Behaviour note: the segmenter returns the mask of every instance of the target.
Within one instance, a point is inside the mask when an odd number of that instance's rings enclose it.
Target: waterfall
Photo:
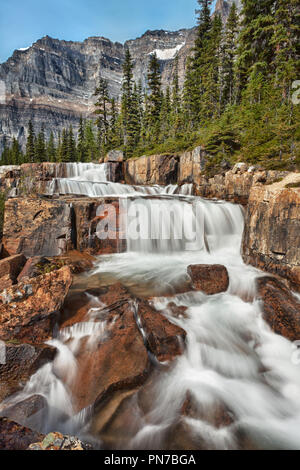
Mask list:
[[[82,289],[121,282],[136,296],[149,298],[154,308],[186,331],[186,346],[182,355],[177,358],[169,369],[156,371],[150,390],[146,388],[147,416],[142,414],[138,399],[128,402],[125,412],[135,417],[137,430],[133,438],[129,437],[127,425],[117,430],[116,436],[110,435],[109,449],[125,445],[133,449],[166,449],[173,448],[167,438],[171,430],[179,440],[185,436],[184,444],[193,448],[228,449],[248,448],[261,449],[300,449],[299,427],[300,423],[300,369],[291,359],[296,347],[288,340],[272,332],[264,320],[261,301],[257,298],[256,279],[264,274],[252,267],[244,264],[240,252],[244,223],[243,208],[230,202],[210,201],[192,196],[192,185],[146,186],[130,186],[108,181],[109,172],[106,165],[80,164],[67,164],[67,177],[53,180],[48,189],[51,194],[77,194],[95,197],[109,195],[119,196],[127,244],[127,252],[100,256],[93,270],[84,276]],[[35,426],[42,431],[57,430],[79,434],[84,432],[93,412],[92,403],[77,414],[73,406],[72,388],[80,362],[77,357],[81,351],[93,353],[95,345],[108,340],[113,323],[104,315],[105,307],[97,298],[88,294],[90,302],[88,314],[81,322],[61,330],[56,338],[48,342],[57,348],[58,353],[53,362],[45,365],[33,375],[21,393],[8,398],[0,408],[17,403],[30,396],[40,393],[47,401],[49,414],[35,417]],[[222,264],[227,268],[230,281],[227,292],[209,296],[191,289],[187,268],[191,264]],[[195,414],[188,417],[180,413],[188,395],[192,398]],[[217,411],[229,413],[229,423],[214,424],[210,419]],[[139,312],[135,311],[137,326],[145,339],[146,332],[141,326]],[[173,307],[183,308],[184,314],[174,313]],[[118,409],[113,417],[118,424]]]
[[[108,180],[109,166],[107,163],[101,164],[88,163],[84,163],[78,162],[80,163],[71,162],[73,163],[66,163],[66,179],[76,179],[84,181],[103,182]]]
[[[209,252],[225,247],[229,243],[239,243],[243,228],[243,216],[242,209],[237,205],[227,203],[207,201],[201,198],[185,199],[175,197],[169,198],[138,198],[127,200],[122,205],[126,207],[127,251],[132,252],[159,253],[168,253],[203,250]]]
[[[50,195],[54,194],[67,195],[72,194],[93,197],[112,196],[145,195],[159,195],[163,194],[170,195],[176,194],[191,195],[193,188],[193,184],[186,184],[180,187],[176,185],[161,186],[157,185],[149,186],[132,186],[109,181],[109,163],[98,164],[88,163],[67,163],[65,167],[66,174],[66,178],[55,178],[48,183],[46,189],[46,193]]]

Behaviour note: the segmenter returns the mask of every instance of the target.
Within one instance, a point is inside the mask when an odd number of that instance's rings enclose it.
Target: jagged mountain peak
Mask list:
[[[122,44],[101,36],[90,37],[81,42],[60,40],[46,35],[27,48],[15,51],[6,62],[0,65],[0,79],[6,84],[6,102],[0,105],[0,153],[6,137],[9,142],[15,136],[24,148],[29,120],[31,119],[37,131],[44,122],[47,135],[52,131],[57,138],[59,130],[72,124],[76,131],[80,116],[91,117],[94,109],[94,90],[101,77],[108,79],[110,95],[119,98],[122,81],[122,68],[126,47],[130,49],[134,64],[134,77],[136,81],[141,80],[145,87],[149,56],[155,51],[161,63],[162,81],[164,88],[171,82],[174,59],[178,53],[179,59],[179,72],[181,83],[183,83],[185,62],[194,40],[194,29],[183,29],[175,32],[160,30],[147,31],[141,36]]]

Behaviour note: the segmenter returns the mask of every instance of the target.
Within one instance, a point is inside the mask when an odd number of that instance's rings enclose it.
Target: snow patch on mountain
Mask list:
[[[156,54],[157,58],[160,60],[170,60],[174,59],[176,55],[185,44],[185,42],[181,44],[180,44],[173,48],[167,49],[156,49],[150,53],[148,54],[151,55]]]

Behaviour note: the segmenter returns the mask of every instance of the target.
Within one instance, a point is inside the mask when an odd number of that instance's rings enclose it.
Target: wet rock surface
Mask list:
[[[145,335],[145,343],[147,347],[159,362],[171,361],[177,356],[182,354],[185,344],[186,332],[181,328],[172,323],[164,316],[152,308],[147,301],[141,300],[136,303],[136,314],[139,319],[141,327]]]
[[[133,301],[127,290],[119,284],[108,287],[98,299],[105,305],[96,313],[101,321],[106,321],[106,329],[101,338],[101,334],[97,335],[96,342],[92,348],[83,348],[77,357],[78,365],[78,372],[74,386],[75,400],[79,409],[96,402],[96,408],[105,397],[117,390],[131,389],[141,385],[146,379],[150,370],[151,364],[149,360],[147,351],[135,320],[134,314]]]
[[[0,292],[4,289],[12,286],[16,281],[18,275],[22,269],[26,261],[26,259],[22,253],[18,255],[12,256],[0,260]]]
[[[32,198],[9,199],[6,203],[5,208],[5,216],[3,232],[3,242],[5,250],[12,255],[21,253],[28,257],[40,255],[43,256],[55,256],[65,252],[72,243],[71,221],[70,206],[61,200],[49,200],[45,198]]]
[[[53,329],[59,318],[59,312],[72,282],[72,275],[69,267],[66,266],[58,270],[33,279],[28,283],[24,282],[3,291],[0,297],[0,339],[4,341],[17,340],[22,341],[26,343],[39,344],[52,337]]]
[[[35,429],[38,422],[47,416],[47,402],[45,398],[40,395],[33,395],[20,401],[15,404],[10,405],[3,403],[1,411],[0,416],[8,418],[22,425],[30,427],[31,429]]]
[[[149,378],[154,368],[161,363],[169,363],[184,351],[185,331],[173,324],[159,312],[155,311],[147,301],[134,298],[127,289],[120,284],[113,285],[99,288],[98,292],[93,291],[93,296],[98,298],[101,303],[99,308],[95,307],[92,312],[95,322],[95,328],[99,327],[99,332],[89,344],[84,338],[76,357],[78,369],[76,377],[72,385],[72,392],[77,411],[93,403],[94,415],[92,422],[93,433],[103,438],[108,446],[120,438],[124,440],[124,429],[134,426],[135,419],[130,400],[135,400],[136,394]],[[79,310],[72,319],[76,322],[87,322],[87,310],[85,306],[78,305]],[[62,326],[63,328],[72,325],[71,317]],[[105,322],[105,329],[101,330],[101,322]]]
[[[64,255],[70,251],[75,250],[92,254],[106,254],[120,252],[126,250],[126,243],[120,230],[119,223],[120,210],[118,198],[94,198],[70,196],[56,197],[52,199],[44,197],[20,197],[6,201],[3,240],[3,248],[8,254],[13,255],[21,253],[29,258],[44,257],[51,257]],[[109,222],[111,222],[109,232],[104,237],[100,236]]]
[[[297,341],[300,337],[300,302],[281,281],[273,277],[268,276],[257,279],[258,296],[263,302],[263,306],[264,318],[274,332],[285,337],[291,341]]]
[[[46,363],[52,361],[56,354],[56,350],[50,346],[45,345],[16,344],[13,342],[5,342],[5,363],[0,365],[0,403],[7,397],[20,390],[25,384],[30,377],[35,372]]]
[[[26,450],[34,442],[42,440],[44,436],[40,433],[18,424],[8,419],[0,417],[0,450]]]
[[[129,160],[125,162],[125,180],[127,184],[146,185],[157,184],[161,185],[176,184],[178,179],[179,163],[178,165],[179,158],[172,155],[153,155],[148,157],[144,156],[134,160]]]
[[[300,175],[291,173],[284,179],[276,183],[262,187],[253,187],[251,191],[245,218],[245,227],[242,246],[242,252],[243,258],[246,263],[251,264],[265,271],[273,273],[289,280],[292,288],[300,292],[300,239],[299,235],[300,231],[300,190],[297,186],[297,182],[300,183]]]
[[[229,286],[229,278],[227,270],[224,266],[220,265],[190,265],[188,268],[188,273],[191,278],[193,286],[196,290],[200,290],[208,295],[213,295],[219,293],[226,292]]]

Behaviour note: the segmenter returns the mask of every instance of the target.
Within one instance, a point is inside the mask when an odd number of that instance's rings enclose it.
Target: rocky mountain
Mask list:
[[[233,3],[235,3],[239,11],[240,9],[241,11],[242,4],[242,0],[217,0],[215,7],[215,13],[219,13],[221,15],[223,22],[226,22],[226,20],[229,14],[230,9]]]
[[[76,128],[81,114],[86,117],[92,116],[95,87],[101,76],[107,79],[111,96],[117,97],[121,94],[122,66],[126,47],[130,49],[134,63],[134,77],[136,81],[141,79],[145,87],[149,55],[155,51],[161,63],[163,85],[166,86],[171,81],[175,55],[179,55],[179,75],[183,83],[185,63],[194,39],[195,29],[184,29],[176,32],[160,31],[147,31],[142,37],[128,41],[124,44],[114,43],[104,37],[92,37],[82,42],[61,41],[47,36],[39,40],[27,49],[16,50],[8,61],[0,65],[0,79],[5,85],[5,98],[0,105],[0,150],[6,135],[9,140],[15,136],[23,146],[25,142],[28,122],[31,119],[38,130],[43,122],[48,134],[52,130],[57,137],[58,130],[71,124]]]
[[[39,40],[30,47],[14,51],[13,56],[0,66],[0,153],[5,140],[9,143],[14,136],[18,139],[24,149],[28,123],[31,119],[37,131],[44,122],[47,137],[52,130],[57,139],[59,130],[72,124],[75,130],[78,126],[80,116],[91,117],[93,113],[94,91],[101,75],[108,80],[110,93],[114,98],[120,95],[122,75],[122,65],[126,48],[128,47],[132,55],[134,63],[134,77],[136,81],[141,79],[145,87],[149,55],[155,51],[161,63],[163,87],[171,82],[175,56],[179,56],[179,73],[181,85],[184,79],[185,63],[194,40],[196,28],[171,32],[162,30],[156,31],[148,31],[142,36],[134,40],[129,40],[125,44],[115,43],[103,37],[91,37],[82,42],[63,41],[47,36]],[[225,20],[232,1],[218,0],[216,9]],[[1,100],[1,90],[5,93]]]

